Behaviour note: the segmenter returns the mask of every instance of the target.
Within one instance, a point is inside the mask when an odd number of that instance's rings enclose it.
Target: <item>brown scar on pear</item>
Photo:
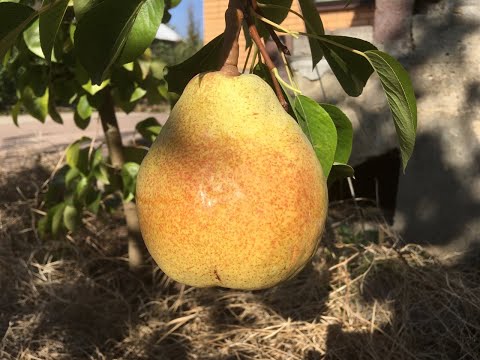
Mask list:
[[[214,274],[216,279],[220,282],[222,282],[222,281],[218,273],[217,269],[214,269]]]

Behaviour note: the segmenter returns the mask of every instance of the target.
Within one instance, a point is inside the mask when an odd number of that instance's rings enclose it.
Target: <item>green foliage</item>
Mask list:
[[[0,67],[0,112],[6,111],[10,107],[15,104],[16,100],[15,91],[15,81],[13,77],[6,70],[1,64]]]
[[[107,77],[109,71],[117,60],[122,64],[130,62],[143,53],[147,47],[153,40],[162,18],[164,9],[162,0],[122,0],[122,6],[118,6],[118,0],[105,0],[90,8],[84,13],[79,21],[75,34],[75,45],[79,59],[91,78],[93,84],[101,84]],[[99,24],[102,24],[102,30],[99,32]]]
[[[333,121],[328,112],[323,109],[318,103],[303,95],[300,95],[295,98],[294,108],[297,118],[302,129],[312,144],[315,151],[319,159],[326,178],[328,178],[335,156],[337,144],[337,132]]]
[[[48,210],[47,215],[40,220],[39,227],[42,236],[49,234],[56,236],[65,231],[75,231],[81,223],[86,214],[100,215],[101,213],[114,211],[122,201],[134,201],[136,180],[141,161],[146,154],[146,150],[139,148],[126,148],[127,162],[119,172],[111,167],[109,157],[104,155],[102,145],[96,145],[92,139],[85,137],[69,145],[65,153],[65,164],[54,176],[50,182],[45,197],[45,205]],[[153,124],[153,119],[148,121]]]
[[[40,221],[39,226],[42,235],[51,234],[56,237],[61,231],[74,231],[80,224],[85,212],[98,213],[101,207],[105,209],[109,206],[105,199],[115,195],[113,189],[109,187],[111,178],[113,174],[108,165],[108,159],[102,155],[102,147],[95,147],[90,138],[82,138],[69,146],[66,151],[66,165],[56,173],[50,183],[45,197],[46,207],[49,209],[46,216]]]
[[[263,6],[269,6],[262,8],[262,13],[264,17],[278,24],[282,23],[288,15],[293,2],[292,0],[262,0],[261,2]],[[263,22],[257,19],[256,23],[260,36],[266,39],[270,36],[268,31]],[[249,38],[248,30],[244,32],[247,39]]]
[[[133,162],[128,162],[123,165],[121,173],[123,186],[123,193],[124,201],[128,202],[132,201],[135,197],[136,183],[136,179],[140,168],[140,164]]]
[[[69,0],[44,0],[44,5],[48,5],[52,4],[52,7],[46,12],[39,16],[39,28],[41,43],[42,51],[48,63],[51,61],[52,53],[56,38],[69,3]]]
[[[219,68],[221,60],[220,54],[221,54],[223,43],[223,34],[221,34],[207,44],[193,56],[181,63],[177,65],[169,67],[166,77],[169,87],[169,91],[181,94],[188,83],[194,76],[202,72],[211,71]]]
[[[307,32],[310,34],[319,36],[325,34],[323,23],[320,17],[315,4],[313,0],[299,0],[300,5],[306,26]],[[323,57],[323,51],[321,43],[316,39],[312,37],[308,38],[312,57],[312,68],[315,68],[316,66]]]
[[[336,149],[334,159],[334,163],[347,163],[350,157],[352,149],[353,137],[353,128],[351,123],[347,116],[337,107],[329,104],[320,104],[323,109],[327,112],[335,126],[336,127],[337,139]]]
[[[148,143],[153,143],[156,138],[159,134],[162,128],[162,127],[156,119],[152,117],[150,117],[136,124],[136,129]]]
[[[31,7],[16,3],[10,2],[0,2],[0,61],[2,61],[7,52],[14,44],[17,38],[28,25],[37,15]]]
[[[320,39],[323,53],[331,68],[345,92],[351,96],[359,96],[373,72],[373,69],[366,58],[357,53],[352,51],[352,49],[362,52],[370,50],[377,50],[375,46],[366,41],[354,38],[343,36],[335,36],[323,35]]]
[[[413,152],[417,125],[417,109],[414,91],[407,72],[403,68],[400,63],[389,55],[379,51],[367,51],[365,54],[379,76],[387,97],[393,117],[399,141],[404,171]]]

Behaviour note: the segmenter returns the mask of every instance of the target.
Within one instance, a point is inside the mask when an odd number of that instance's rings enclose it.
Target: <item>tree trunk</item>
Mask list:
[[[374,23],[374,39],[376,43],[384,46],[387,51],[398,54],[407,54],[412,50],[413,45],[411,29],[412,23],[412,15],[415,0],[376,0],[376,5]]]
[[[113,99],[111,95],[111,88],[107,87],[104,91],[104,100],[102,104],[98,109],[112,165],[117,172],[119,173],[125,163],[124,148],[121,135],[116,116]],[[124,202],[123,207],[128,233],[128,246],[129,266],[131,270],[136,271],[143,267],[146,250],[141,234],[138,221],[135,202]],[[121,181],[119,174],[117,181]]]

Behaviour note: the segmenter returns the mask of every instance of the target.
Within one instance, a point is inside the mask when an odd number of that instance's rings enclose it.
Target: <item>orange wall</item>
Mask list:
[[[349,9],[345,9],[341,7],[335,10],[328,10],[328,8],[322,10],[320,6],[320,12],[323,23],[326,30],[331,31],[337,29],[346,28],[354,26],[371,25],[373,24],[374,11],[373,6],[364,5]],[[204,42],[208,42],[224,31],[225,23],[224,18],[224,14],[229,0],[204,0]],[[305,29],[302,19],[291,13],[281,25],[290,30],[300,31],[304,31]],[[245,47],[245,40],[242,33],[240,41],[240,49],[241,51],[239,63],[242,66],[246,56]],[[293,1],[292,9],[301,13],[298,0]]]

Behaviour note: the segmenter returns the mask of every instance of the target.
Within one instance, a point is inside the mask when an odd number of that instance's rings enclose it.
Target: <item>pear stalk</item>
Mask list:
[[[245,0],[230,0],[228,7],[225,13],[225,18],[226,26],[224,35],[223,56],[224,61],[222,61],[223,66],[220,71],[224,74],[232,76],[239,76],[240,74],[238,69],[239,49],[239,37],[244,17],[245,5]]]

